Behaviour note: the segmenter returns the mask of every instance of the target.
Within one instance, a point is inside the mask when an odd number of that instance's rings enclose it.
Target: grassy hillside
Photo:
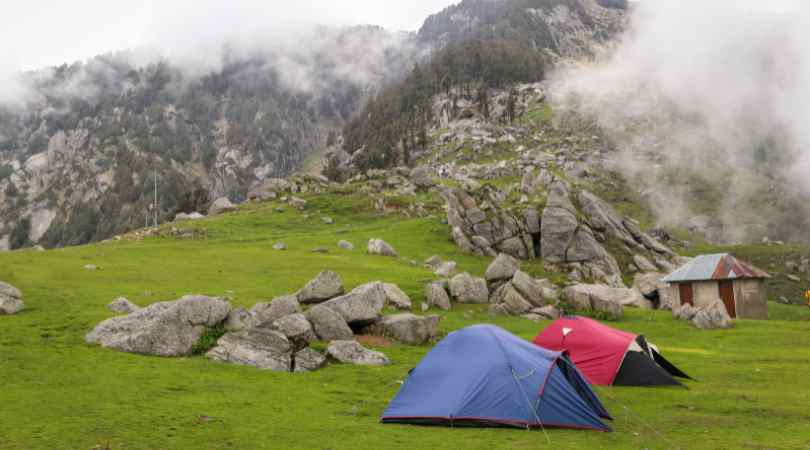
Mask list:
[[[671,319],[668,313],[632,311],[615,326],[647,335],[672,360],[699,381],[688,383],[689,389],[596,388],[614,418],[615,433],[556,430],[538,431],[434,428],[382,425],[377,420],[400,383],[431,347],[394,346],[380,349],[394,361],[390,367],[374,368],[334,365],[316,373],[292,375],[208,362],[204,357],[164,359],[124,354],[84,344],[84,335],[98,322],[112,315],[103,306],[122,294],[142,306],[192,293],[230,296],[235,306],[250,306],[260,300],[295,291],[322,269],[339,271],[348,287],[376,279],[398,283],[418,305],[423,299],[422,286],[433,274],[411,263],[435,254],[458,261],[461,269],[483,275],[488,259],[460,255],[438,218],[408,219],[374,217],[366,208],[368,200],[354,196],[329,195],[311,199],[307,212],[275,212],[276,203],[248,206],[235,213],[194,224],[208,238],[197,240],[166,238],[116,242],[45,252],[0,253],[0,278],[22,289],[28,309],[19,315],[0,317],[0,449],[206,449],[317,448],[321,449],[400,448],[534,449],[539,448],[808,448],[810,385],[804,382],[810,351],[800,343],[810,324],[810,309],[771,304],[773,320],[765,322],[739,321],[735,330],[703,332]],[[443,313],[442,333],[481,322],[495,323],[529,340],[543,327],[520,318],[490,318],[482,307],[455,305],[453,312]],[[402,259],[371,257],[363,251],[368,238],[385,238],[403,255]],[[342,238],[359,247],[351,253],[335,246]],[[285,252],[273,251],[271,246],[282,239],[291,248]],[[317,245],[330,248],[328,255],[310,252]],[[543,270],[535,263],[526,266],[538,276]],[[334,225],[322,224],[325,214],[336,220]],[[97,272],[83,269],[86,263],[101,267]]]

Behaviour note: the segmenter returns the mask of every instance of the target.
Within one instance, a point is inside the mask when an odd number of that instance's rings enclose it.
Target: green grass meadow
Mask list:
[[[0,279],[21,288],[27,309],[17,316],[0,316],[0,449],[530,449],[545,448],[642,449],[810,449],[810,350],[810,309],[772,304],[770,322],[739,321],[734,330],[704,332],[672,319],[668,313],[632,310],[614,326],[646,335],[667,357],[699,381],[687,383],[688,389],[595,388],[614,418],[613,433],[562,430],[460,429],[379,424],[379,417],[406,375],[431,348],[396,345],[382,349],[394,363],[381,369],[333,364],[319,372],[293,375],[211,362],[202,357],[167,359],[125,354],[84,344],[84,337],[97,323],[113,315],[104,306],[120,295],[142,306],[192,293],[231,297],[233,306],[246,306],[297,290],[322,269],[336,270],[349,288],[375,279],[399,284],[419,306],[423,298],[423,284],[435,277],[418,262],[434,254],[457,261],[461,269],[481,276],[490,260],[459,254],[440,218],[405,219],[373,216],[358,197],[323,196],[309,198],[308,215],[288,208],[278,214],[273,203],[248,206],[235,213],[185,226],[208,230],[206,239],[151,238],[143,241],[120,241],[43,252],[23,251],[0,254]],[[443,333],[478,323],[494,323],[528,340],[544,326],[518,318],[491,318],[483,307],[455,305],[440,324]],[[398,250],[402,258],[371,257],[364,252],[368,238],[384,238]],[[532,261],[524,266],[534,275],[543,276],[541,264]],[[340,250],[336,244],[342,238],[355,244],[355,251]],[[281,240],[289,246],[288,251],[274,251],[271,246]],[[310,252],[319,245],[330,248],[328,255]],[[336,220],[332,226],[322,223],[324,214]],[[83,269],[86,264],[98,265],[97,272]]]

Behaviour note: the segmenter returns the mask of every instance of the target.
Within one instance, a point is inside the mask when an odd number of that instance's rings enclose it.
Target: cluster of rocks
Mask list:
[[[593,281],[615,287],[624,287],[621,269],[615,257],[605,247],[611,242],[634,261],[627,269],[633,271],[674,270],[672,260],[676,254],[649,234],[642,232],[636,222],[620,216],[609,205],[588,191],[572,192],[566,181],[554,177],[548,170],[538,172],[527,172],[522,184],[524,191],[534,195],[543,194],[547,197],[542,208],[523,205],[518,213],[503,206],[507,198],[505,193],[488,185],[475,194],[481,198],[480,202],[468,192],[455,188],[442,189],[442,195],[447,204],[447,215],[454,241],[465,252],[495,257],[498,253],[505,253],[519,259],[542,258],[550,270],[567,273],[570,279],[577,281]]]
[[[521,262],[508,254],[500,254],[487,269],[485,277],[490,289],[490,313],[496,315],[509,315],[522,316],[530,320],[537,321],[559,318],[560,312],[558,308],[560,297],[559,289],[550,281],[543,279],[539,280],[520,270]]]
[[[685,304],[680,307],[673,310],[673,315],[676,319],[687,321],[697,328],[706,330],[711,329],[728,329],[734,327],[734,323],[727,311],[725,305],[722,300],[718,298],[708,305],[698,308],[688,304]]]
[[[12,315],[18,313],[24,309],[24,304],[22,300],[22,293],[16,288],[3,282],[0,282],[0,315]]]
[[[187,296],[172,302],[157,303],[143,309],[124,298],[115,299],[107,308],[126,315],[105,320],[86,336],[86,342],[130,353],[171,357],[192,355],[201,337],[209,330],[219,328],[226,332],[206,354],[209,359],[270,370],[299,372],[316,370],[326,365],[329,358],[346,363],[377,365],[387,364],[388,360],[383,354],[365,348],[355,341],[355,333],[382,336],[413,345],[425,344],[436,337],[440,318],[436,316],[423,317],[408,313],[385,316],[381,314],[386,305],[403,310],[411,309],[411,299],[396,285],[379,282],[364,284],[346,294],[340,275],[325,270],[294,294],[277,298],[270,302],[257,304],[250,309],[233,309],[225,299],[200,296]],[[325,355],[309,347],[313,341],[329,342]]]

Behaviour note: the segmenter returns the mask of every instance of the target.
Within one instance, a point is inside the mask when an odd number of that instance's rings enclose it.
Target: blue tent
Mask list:
[[[381,422],[429,425],[462,426],[511,426],[523,428],[556,427],[612,431],[601,420],[610,416],[577,369],[564,353],[545,350],[498,327],[486,325],[477,325],[451,333],[430,352],[411,373],[384,413]]]

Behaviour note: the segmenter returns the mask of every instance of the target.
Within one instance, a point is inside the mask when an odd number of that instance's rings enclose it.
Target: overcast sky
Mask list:
[[[233,32],[240,33],[283,27],[287,28],[316,23],[331,25],[358,24],[374,24],[397,30],[417,30],[427,16],[457,2],[457,0],[414,0],[400,1],[378,0],[133,0],[23,0],[4,2],[0,39],[0,71],[26,70],[85,59],[106,52],[157,43],[170,45],[173,39],[188,41],[199,35],[221,35]]]

